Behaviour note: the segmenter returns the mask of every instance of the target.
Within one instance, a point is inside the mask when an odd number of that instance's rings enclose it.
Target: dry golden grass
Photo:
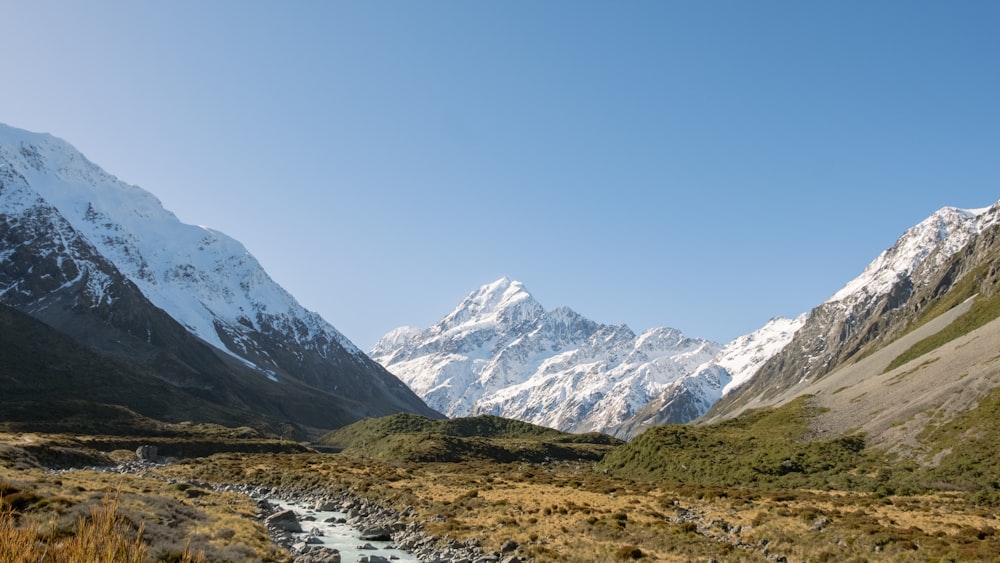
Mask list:
[[[411,520],[421,522],[432,535],[462,542],[475,537],[487,551],[497,550],[506,539],[517,541],[524,555],[538,561],[602,562],[635,559],[666,562],[706,560],[760,562],[779,555],[794,561],[996,561],[1000,551],[996,515],[958,493],[903,497],[816,490],[772,491],[691,486],[673,488],[608,475],[586,462],[500,464],[482,461],[460,463],[396,464],[325,454],[226,454],[179,462],[141,476],[76,471],[62,474],[0,467],[0,483],[10,483],[24,504],[17,530],[36,528],[46,537],[75,535],[65,520],[75,521],[109,491],[119,491],[118,514],[128,520],[134,533],[142,524],[147,561],[178,554],[187,540],[209,560],[283,561],[289,556],[271,544],[262,526],[253,518],[256,508],[247,497],[208,491],[192,493],[187,481],[265,485],[283,490],[316,493],[347,491],[403,509],[412,506]],[[12,530],[13,541],[25,542]]]
[[[36,470],[16,470],[0,467],[0,490],[17,491],[5,499],[16,501],[17,507],[4,500],[8,516],[6,532],[16,529],[12,534],[34,533],[41,545],[52,548],[57,540],[89,537],[77,530],[91,531],[91,528],[78,528],[81,520],[87,523],[98,521],[92,514],[95,509],[104,509],[103,498],[110,493],[115,497],[113,509],[120,525],[127,526],[134,535],[141,528],[141,544],[146,550],[140,561],[178,560],[191,553],[204,552],[206,560],[255,561],[283,561],[289,556],[270,541],[265,528],[255,518],[256,507],[250,499],[241,495],[200,490],[156,478],[81,470],[57,474]],[[0,558],[0,562],[23,560]],[[132,559],[106,559],[128,561]],[[16,507],[16,519],[12,517]]]
[[[486,550],[498,550],[502,542],[512,538],[534,561],[612,561],[639,557],[645,561],[766,561],[768,556],[785,556],[790,561],[996,561],[1000,548],[996,516],[958,494],[881,497],[869,494],[828,491],[763,491],[689,486],[675,489],[604,475],[588,463],[502,464],[483,462],[424,464],[389,464],[330,455],[229,455],[166,467],[164,473],[175,477],[251,483],[312,492],[346,490],[396,506],[413,508],[412,520],[421,521],[430,533],[462,542],[475,537]]]
[[[92,506],[89,517],[80,517],[72,534],[62,539],[33,521],[19,527],[17,523],[17,514],[11,509],[0,511],[0,563],[32,563],[42,561],[58,563],[145,563],[148,558],[148,546],[142,539],[143,527],[141,523],[136,530],[132,523],[120,515],[118,498],[106,495],[100,505]],[[194,554],[186,548],[177,560],[181,563],[199,563],[205,560],[202,554]]]

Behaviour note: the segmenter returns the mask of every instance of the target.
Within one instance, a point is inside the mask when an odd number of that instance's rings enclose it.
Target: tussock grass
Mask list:
[[[780,556],[801,561],[995,561],[1000,545],[993,496],[1000,460],[992,447],[1000,436],[1000,391],[963,416],[933,428],[922,439],[943,449],[927,451],[941,462],[934,469],[866,450],[861,436],[811,440],[809,421],[816,412],[806,397],[775,410],[752,412],[741,418],[708,427],[667,427],[651,430],[628,445],[610,446],[604,462],[573,459],[539,461],[472,456],[417,462],[407,455],[399,458],[336,454],[227,452],[179,462],[150,472],[149,477],[80,471],[58,474],[0,464],[0,493],[4,500],[12,541],[61,546],[80,533],[78,523],[97,521],[91,514],[109,490],[118,491],[116,513],[124,539],[142,539],[148,561],[176,561],[187,552],[202,552],[211,561],[284,561],[289,557],[270,543],[262,526],[252,518],[257,509],[248,498],[206,489],[199,482],[245,483],[316,495],[347,491],[392,506],[446,542],[476,539],[486,551],[497,551],[508,538],[520,544],[519,555],[537,561],[688,561],[705,560],[761,562]],[[469,442],[491,441],[508,451],[523,442],[566,443],[563,436],[536,438],[515,432],[496,437],[454,435],[419,429],[423,422],[402,420],[402,436],[421,436],[433,442],[443,435]],[[39,436],[12,436],[8,444],[37,443]],[[34,528],[40,533],[28,541],[18,534]],[[454,433],[490,434],[474,427]],[[127,451],[116,451],[112,457],[127,457]],[[586,436],[584,446],[596,445]]]
[[[19,530],[34,533],[38,543],[51,551],[58,542],[68,541],[91,528],[80,528],[80,523],[108,522],[94,517],[94,509],[105,510],[105,498],[110,492],[114,499],[113,509],[122,533],[129,530],[134,540],[141,526],[141,540],[146,549],[144,561],[166,561],[171,563],[182,560],[185,553],[203,553],[206,560],[240,562],[283,561],[288,555],[271,542],[266,530],[255,518],[257,508],[251,499],[242,495],[210,491],[182,483],[171,483],[159,477],[147,477],[81,470],[56,474],[35,469],[13,469],[0,466],[0,508],[6,515],[7,532],[13,527]]]
[[[67,537],[44,530],[41,525],[33,521],[23,526],[16,524],[19,513],[11,508],[0,511],[0,561],[7,563],[33,563],[41,561],[57,563],[147,563],[149,546],[142,540],[143,524],[136,525],[120,514],[118,498],[105,495],[101,504],[92,507],[88,517],[80,517],[72,533]],[[182,563],[204,562],[203,554],[195,554],[186,548],[173,560]]]

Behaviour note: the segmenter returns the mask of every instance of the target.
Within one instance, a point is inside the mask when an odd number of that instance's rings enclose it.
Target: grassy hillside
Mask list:
[[[624,477],[652,479],[669,483],[729,487],[806,488],[828,488],[851,489],[876,486],[874,481],[858,474],[857,468],[870,465],[863,436],[854,435],[818,440],[807,440],[809,419],[813,409],[808,406],[808,397],[802,397],[777,409],[752,411],[734,419],[707,426],[670,425],[652,428],[629,443],[617,448],[606,456],[601,465],[606,469]]]
[[[864,437],[858,434],[818,439],[810,429],[810,420],[819,411],[810,405],[809,397],[801,397],[779,408],[751,411],[737,418],[705,426],[673,425],[653,428],[627,444],[617,447],[604,458],[599,467],[621,477],[682,486],[745,488],[768,490],[835,490],[874,493],[878,496],[909,494],[957,493],[975,504],[1000,507],[1000,388],[994,388],[977,406],[951,419],[929,424],[919,436],[918,459],[887,454],[879,449],[865,447]]]
[[[976,408],[942,424],[928,426],[920,437],[931,465],[920,472],[919,477],[926,484],[940,488],[952,489],[969,492],[972,500],[977,503],[1000,506],[1000,441],[1000,389],[994,389],[979,404]]]
[[[574,435],[520,421],[492,416],[483,416],[443,420],[433,420],[406,413],[375,419],[366,419],[329,433],[319,440],[319,444],[341,450],[347,455],[402,461],[441,461],[452,462],[470,459],[490,459],[503,462],[518,461],[544,461],[548,459],[598,459],[614,445],[621,442],[609,436],[598,434]]]

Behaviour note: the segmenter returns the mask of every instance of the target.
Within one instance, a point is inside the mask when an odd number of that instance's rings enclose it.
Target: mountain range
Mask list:
[[[841,433],[863,427],[878,439],[913,445],[921,420],[961,412],[996,386],[997,374],[991,363],[1000,332],[991,323],[1000,313],[1000,205],[974,210],[943,208],[913,227],[828,300],[795,319],[774,318],[758,330],[725,344],[689,336],[666,326],[636,334],[628,326],[600,324],[564,307],[545,309],[519,281],[503,278],[476,289],[431,328],[402,327],[387,333],[367,355],[320,316],[301,307],[291,295],[274,282],[242,244],[216,230],[182,223],[151,194],[109,175],[61,139],[0,125],[0,381],[5,421],[74,425],[105,405],[116,405],[165,421],[205,421],[317,435],[367,417],[409,413],[430,417],[496,415],[572,432],[601,431],[628,439],[657,424],[723,421],[751,409],[781,405],[805,394],[823,408],[816,432]]]
[[[566,307],[547,310],[536,301],[521,282],[504,278],[476,289],[438,323],[425,330],[403,326],[383,336],[369,354],[398,376],[434,408],[450,416],[497,415],[572,432],[601,431],[628,437],[658,418],[644,415],[645,424],[629,420],[664,394],[673,397],[678,412],[670,422],[691,420],[704,413],[721,395],[726,386],[746,380],[759,365],[780,349],[803,320],[774,319],[761,329],[724,346],[708,340],[688,337],[674,328],[654,328],[637,335],[627,326],[597,324]]]
[[[943,208],[904,233],[896,243],[873,260],[859,276],[813,310],[794,319],[775,318],[756,331],[724,344],[688,337],[673,328],[655,328],[636,336],[628,327],[598,324],[564,307],[548,311],[538,304],[521,283],[504,278],[475,290],[438,323],[427,329],[403,327],[387,333],[369,354],[412,387],[431,406],[451,416],[483,414],[499,415],[573,432],[600,431],[628,439],[655,425],[727,418],[752,407],[769,406],[798,395],[787,393],[893,341],[906,331],[922,305],[947,289],[955,276],[951,258],[997,223],[998,206],[975,210]]]
[[[103,357],[117,362],[132,378],[170,389],[178,397],[215,408],[198,410],[177,405],[175,410],[225,422],[254,421],[266,425],[292,424],[306,432],[329,430],[365,417],[405,412],[440,417],[395,377],[374,362],[320,316],[301,307],[293,297],[271,279],[256,260],[239,242],[213,229],[183,224],[149,192],[117,180],[60,139],[0,125],[0,303],[42,322]],[[13,401],[21,383],[39,376],[4,369],[5,401]],[[67,391],[78,386],[63,380],[50,382],[47,393],[31,399],[89,398]],[[126,407],[144,404],[144,397],[130,397],[124,388],[118,393]]]

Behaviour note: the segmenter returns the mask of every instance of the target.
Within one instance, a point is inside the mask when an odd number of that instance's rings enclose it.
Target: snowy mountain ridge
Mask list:
[[[753,377],[721,398],[706,416],[710,420],[736,415],[749,405],[764,406],[792,387],[816,381],[865,350],[879,347],[899,337],[921,305],[909,301],[939,278],[948,261],[979,234],[997,223],[1000,216],[1000,202],[988,208],[976,209],[942,208],[903,233],[892,246],[879,254],[863,271],[827,300],[814,308],[788,344],[757,369]]]
[[[684,338],[672,329],[654,329],[636,337],[628,328],[593,324],[585,339],[551,347],[551,353],[533,356],[533,360],[497,370],[496,363],[509,342],[543,340],[545,331],[530,322],[532,315],[548,315],[529,295],[522,295],[523,285],[506,279],[485,286],[474,292],[438,324],[424,332],[411,327],[391,332],[377,344],[371,355],[396,374],[435,408],[450,415],[496,414],[570,431],[607,431],[626,438],[651,424],[686,422],[702,415],[723,397],[747,385],[774,357],[784,355],[806,364],[803,374],[835,364],[833,356],[825,352],[827,344],[857,334],[870,311],[893,294],[905,299],[922,280],[920,271],[934,269],[965,245],[977,233],[997,222],[998,208],[969,210],[945,207],[905,232],[894,246],[883,252],[859,275],[812,312],[794,319],[774,318],[759,330],[738,338],[722,347],[714,343],[701,349],[714,351],[691,363],[672,339]],[[506,299],[531,305],[512,317],[522,322],[498,323]],[[805,327],[824,327],[822,337],[800,336],[794,350],[787,348]],[[488,301],[497,308],[477,306]]]
[[[888,293],[899,280],[910,275],[931,256],[938,266],[969,242],[973,236],[997,221],[997,213],[993,208],[971,209],[962,209],[946,206],[903,233],[893,246],[885,250],[868,265],[863,272],[828,299],[826,303],[835,303],[866,296],[874,297]]]
[[[181,223],[156,197],[103,171],[67,143],[57,138],[0,125],[0,304],[18,309],[94,350],[137,365],[145,376],[197,393],[198,398],[217,402],[224,411],[205,412],[204,416],[226,421],[297,421],[317,430],[336,427],[362,418],[407,412],[438,418],[408,387],[361,351],[320,316],[301,307],[291,295],[275,282],[241,243],[215,230]],[[159,416],[180,415],[181,405]]]
[[[68,143],[49,135],[36,134],[0,125],[0,155],[32,188],[137,286],[149,299],[205,341],[230,354],[246,359],[250,344],[243,334],[247,329],[258,331],[274,329],[288,334],[303,346],[310,347],[333,341],[353,354],[363,354],[347,338],[317,315],[301,307],[293,297],[271,279],[252,255],[237,241],[213,229],[183,224],[151,194],[140,188],[123,183],[86,159]],[[233,350],[223,342],[220,332],[226,333],[238,349]],[[258,365],[265,372],[275,366]]]
[[[687,375],[669,384],[656,396],[652,398],[629,418],[608,428],[607,432],[624,439],[631,439],[652,426],[692,421],[707,412],[716,401],[752,378],[761,365],[784,348],[809,316],[804,314],[794,319],[778,317],[770,319],[763,327],[751,333],[738,337],[726,345],[709,361],[697,367]]]
[[[438,323],[425,330],[403,326],[384,335],[369,354],[403,380],[432,407],[450,416],[488,414],[509,417],[572,432],[609,431],[622,425],[664,391],[682,382],[703,387],[697,392],[703,397],[718,397],[727,383],[745,380],[757,366],[789,340],[802,320],[773,319],[766,327],[725,347],[712,341],[686,337],[680,330],[664,327],[651,329],[637,335],[625,325],[603,325],[585,318],[565,307],[546,311],[519,282],[504,278],[476,289]],[[704,412],[712,402],[702,401],[688,420]]]
[[[726,394],[748,381],[765,362],[778,353],[789,343],[796,332],[801,328],[808,318],[808,314],[803,314],[793,319],[778,317],[772,318],[762,327],[751,333],[738,337],[726,345],[713,362],[726,370],[731,380],[721,390],[720,396]]]

